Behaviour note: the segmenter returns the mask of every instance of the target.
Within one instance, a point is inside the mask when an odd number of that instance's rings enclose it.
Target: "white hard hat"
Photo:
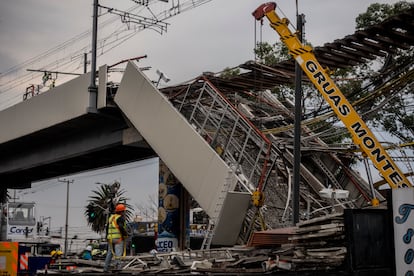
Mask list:
[[[87,251],[92,251],[92,246],[90,245],[89,244],[86,248]]]

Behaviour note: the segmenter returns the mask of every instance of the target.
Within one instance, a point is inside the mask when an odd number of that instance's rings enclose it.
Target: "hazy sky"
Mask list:
[[[149,196],[156,197],[158,194],[158,158],[151,158],[151,159],[135,162],[106,169],[95,170],[90,172],[60,177],[59,179],[55,179],[34,183],[31,189],[17,190],[15,195],[12,191],[11,196],[15,196],[21,201],[32,201],[36,202],[37,217],[52,217],[51,222],[52,229],[56,229],[65,226],[66,214],[67,190],[67,185],[64,180],[74,181],[69,184],[69,203],[68,226],[75,231],[85,233],[87,222],[83,214],[88,200],[90,196],[94,196],[92,190],[99,190],[101,183],[111,184],[115,181],[121,182],[121,189],[125,190],[124,197],[128,198],[128,203],[134,207],[137,214],[145,218],[145,210],[138,206],[150,207],[151,202]],[[148,215],[154,215],[149,212]]]
[[[106,63],[113,64],[121,60],[143,55],[149,56],[139,62],[140,67],[151,66],[152,69],[146,72],[152,79],[156,78],[155,70],[161,70],[170,78],[172,83],[177,83],[191,79],[205,71],[218,72],[227,67],[234,67],[254,58],[253,49],[255,43],[254,38],[262,36],[264,41],[271,43],[279,41],[278,35],[270,28],[266,19],[261,33],[259,27],[255,36],[255,21],[250,13],[266,0],[213,0],[206,4],[170,19],[167,33],[162,34],[149,30],[142,31],[118,47],[98,58],[98,66]],[[11,68],[43,53],[91,29],[93,0],[0,0],[0,73],[6,72]],[[299,12],[306,15],[305,38],[315,46],[319,46],[354,32],[356,15],[365,12],[371,3],[394,3],[398,1],[355,0],[351,1],[334,0],[299,1]],[[110,183],[115,180],[121,180],[123,186],[131,196],[131,203],[146,200],[149,194],[156,192],[157,168],[155,159],[127,166],[126,170],[114,168],[115,172],[111,173],[107,171],[66,178],[75,180],[70,190],[70,225],[78,224],[78,217],[92,189],[96,189],[96,182]],[[36,184],[47,188],[28,191],[19,194],[26,200],[32,199],[40,202],[38,210],[40,215],[53,217],[52,226],[64,225],[66,198],[66,185],[55,180],[44,183]],[[0,76],[0,106],[12,97],[21,100],[24,86],[8,94],[2,85],[8,80]],[[283,16],[295,23],[295,0],[277,1]],[[99,0],[100,4],[124,10],[134,4],[129,0]],[[32,69],[65,70],[65,67],[44,68],[45,63],[37,62],[22,70]],[[41,83],[41,74],[33,74],[27,83]],[[76,50],[71,47],[62,47],[63,54]],[[58,85],[65,80],[62,75],[57,81]],[[91,37],[87,34],[85,40],[90,44]],[[80,63],[77,73],[83,71]],[[101,16],[101,23],[107,17]]]
[[[183,13],[168,20],[168,31],[162,35],[149,29],[140,32],[116,48],[102,55],[99,51],[98,66],[106,63],[110,65],[125,59],[145,55],[149,56],[138,64],[143,67],[151,66],[152,69],[146,72],[151,79],[157,79],[155,72],[158,68],[172,80],[169,84],[190,80],[205,71],[218,72],[227,67],[233,67],[255,58],[253,51],[256,37],[268,42],[273,43],[279,40],[278,35],[270,28],[266,19],[261,33],[251,14],[258,6],[267,1],[259,0],[212,0],[206,4]],[[20,64],[76,37],[79,43],[62,48],[61,55],[52,58],[57,59],[76,50],[76,46],[82,47],[91,42],[91,35],[87,34],[81,42],[78,36],[92,27],[92,0],[2,0],[0,4],[0,72],[7,72],[11,67]],[[394,3],[398,1],[382,0],[356,0],[352,1],[334,0],[299,1],[299,12],[306,15],[305,36],[314,46],[318,46],[354,32],[356,15],[366,11],[369,5],[376,2],[385,3]],[[288,18],[295,24],[296,6],[293,0],[278,1],[279,14]],[[52,67],[45,66],[49,60],[45,58],[40,62],[28,64],[29,68],[22,66],[27,75],[26,69],[43,69],[61,71],[74,71],[73,65],[70,69],[59,62]],[[99,4],[125,11],[135,3],[130,0],[100,0]],[[42,73],[33,73],[30,78],[25,80],[26,86],[19,87],[13,94],[16,98],[13,102],[20,100],[27,84],[41,84]],[[7,86],[1,86],[8,81],[11,76],[4,73],[2,79],[0,74],[0,105],[14,96],[6,93]],[[120,26],[127,27],[117,19],[109,26],[100,28],[99,39],[105,38],[105,30],[110,33],[118,31]],[[104,14],[98,18],[100,23],[117,16]],[[56,84],[67,81],[68,76],[59,75]],[[83,64],[74,57],[77,62],[77,73],[82,73]],[[173,2],[169,3],[158,9],[154,8],[153,12],[158,13]],[[98,44],[110,48],[110,42],[106,40]],[[139,13],[148,17],[148,10],[144,9]],[[255,36],[255,23],[258,31]],[[122,40],[120,35],[114,39]],[[131,29],[137,26],[131,23]]]

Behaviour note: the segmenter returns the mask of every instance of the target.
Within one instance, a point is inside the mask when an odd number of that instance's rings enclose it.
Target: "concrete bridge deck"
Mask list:
[[[32,182],[102,167],[134,161],[154,156],[154,152],[135,129],[129,125],[128,121],[123,117],[122,112],[107,100],[106,67],[101,67],[97,101],[98,113],[88,113],[89,103],[89,95],[88,90],[90,74],[86,74],[0,112],[0,126],[2,130],[0,134],[0,181],[2,190],[9,188],[29,188]]]

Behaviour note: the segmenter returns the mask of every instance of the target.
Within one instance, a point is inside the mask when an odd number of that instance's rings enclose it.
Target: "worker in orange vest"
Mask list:
[[[108,222],[107,234],[108,248],[104,266],[104,272],[107,272],[109,269],[113,255],[115,258],[115,269],[121,269],[120,264],[121,266],[120,260],[122,256],[125,256],[126,250],[126,240],[128,235],[126,228],[126,221],[124,216],[126,209],[125,204],[118,204],[115,209],[115,214],[110,215]]]

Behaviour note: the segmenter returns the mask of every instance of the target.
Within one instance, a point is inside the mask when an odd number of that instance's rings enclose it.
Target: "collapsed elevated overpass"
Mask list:
[[[229,79],[212,75],[204,76],[185,84],[159,91],[151,83],[133,64],[129,64],[119,88],[108,85],[107,67],[99,68],[98,113],[88,113],[89,101],[88,88],[90,75],[86,74],[67,83],[0,112],[0,188],[4,196],[6,188],[27,188],[35,181],[156,156],[160,156],[185,187],[215,221],[216,225],[213,243],[224,244],[245,243],[254,229],[258,227],[256,220],[257,211],[249,202],[250,194],[259,186],[263,187],[266,195],[266,219],[264,223],[269,227],[282,226],[289,223],[289,207],[293,160],[291,140],[292,111],[266,91],[276,84],[291,82],[293,75],[287,61],[280,67],[270,68],[254,62],[249,62],[240,66],[244,73]],[[350,190],[350,200],[337,200],[334,207],[341,209],[367,206],[370,192],[367,183],[355,172],[349,169],[349,163],[332,152],[304,126],[303,158],[301,166],[301,206],[304,218],[330,211],[331,203],[319,198],[318,191],[329,184],[335,187]],[[339,62],[335,54],[345,55],[337,49],[324,57],[327,65],[350,65]],[[380,53],[386,54],[399,45],[388,43],[399,40],[391,37],[386,42],[377,43],[381,48]],[[369,36],[361,38],[359,33],[352,41],[352,46],[368,49],[370,45],[360,44],[372,40]],[[273,130],[265,135],[254,127],[257,123],[271,125]],[[402,47],[412,45],[412,30],[407,28],[406,35],[410,37]],[[399,26],[408,22],[405,17],[390,22]],[[382,32],[374,37],[383,37],[388,25],[383,28],[374,27]],[[346,40],[335,44],[345,45],[344,51],[350,47]],[[321,51],[326,54],[329,45]],[[378,194],[379,200],[385,200]],[[256,93],[249,93],[254,88]]]
[[[14,123],[0,137],[1,162],[0,177],[3,189],[30,187],[31,182],[101,167],[159,156],[209,216],[214,224],[211,232],[212,244],[228,245],[247,242],[251,232],[255,229],[254,209],[250,204],[251,194],[261,185],[267,187],[268,198],[276,205],[286,204],[290,199],[287,193],[293,160],[290,151],[274,144],[254,126],[246,116],[206,79],[201,79],[191,84],[182,96],[169,99],[157,89],[139,70],[133,63],[129,63],[119,86],[115,92],[107,84],[106,67],[100,67],[98,97],[98,113],[88,113],[89,96],[87,92],[89,78],[87,74],[0,113],[0,124],[7,127],[10,117]],[[339,168],[326,160],[318,162],[324,169],[303,164],[302,173],[305,185],[314,197],[325,186],[317,176]],[[346,183],[346,188],[350,190],[354,199],[361,199],[360,191],[362,180],[358,180],[358,189],[352,188],[351,181],[344,181],[345,177],[338,185]],[[355,200],[337,203],[342,207],[354,207]],[[328,205],[315,199],[313,210]],[[268,217],[281,217],[279,210]],[[275,227],[274,222],[267,221],[269,227]],[[280,106],[278,110],[282,113],[286,111]],[[244,235],[238,236],[241,228]],[[356,205],[365,204],[364,200]]]
[[[215,235],[215,242],[221,244],[235,244],[251,195],[245,192],[235,191],[238,179],[229,166],[208,145],[141,73],[132,64],[125,73],[116,98],[118,107],[107,101],[107,96],[112,94],[107,86],[106,67],[100,69],[98,96],[98,113],[88,113],[89,96],[87,92],[89,73],[1,112],[0,117],[0,125],[8,126],[8,131],[1,133],[0,142],[1,157],[0,176],[3,192],[8,188],[28,188],[33,181],[42,180],[63,175],[147,158],[159,155],[211,218],[215,220],[215,229],[223,235]],[[217,221],[219,213],[223,219],[221,224]],[[145,138],[140,134],[145,132]]]
[[[100,69],[101,74],[98,95],[98,113],[91,113],[87,111],[89,103],[88,87],[91,74],[86,74],[37,96],[0,112],[0,124],[2,128],[0,135],[0,178],[1,188],[3,192],[8,188],[29,188],[32,182],[88,170],[142,159],[155,156],[154,152],[135,129],[128,124],[119,109],[107,102],[106,73],[106,67]]]

